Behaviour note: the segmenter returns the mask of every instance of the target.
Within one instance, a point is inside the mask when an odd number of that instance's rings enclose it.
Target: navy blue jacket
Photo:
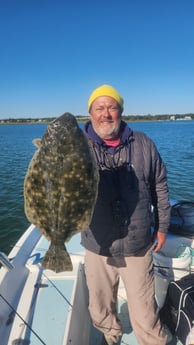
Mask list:
[[[121,124],[120,143],[116,148],[107,146],[98,136],[93,130],[91,122],[86,123],[84,130],[85,134],[92,143],[99,167],[100,180],[99,185],[98,196],[90,226],[87,230],[82,232],[82,244],[86,249],[104,256],[126,256],[139,255],[151,245],[151,225],[153,218],[151,209],[154,205],[155,213],[155,227],[157,231],[167,232],[170,216],[170,208],[167,183],[166,169],[153,141],[143,133],[131,130],[123,120]]]

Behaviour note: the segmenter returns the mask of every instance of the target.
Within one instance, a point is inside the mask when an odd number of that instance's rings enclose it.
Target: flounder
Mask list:
[[[39,148],[35,153],[29,165],[24,182],[24,206],[26,216],[30,222],[34,224],[51,243],[49,248],[43,259],[42,264],[45,268],[58,272],[72,270],[72,262],[64,244],[76,233],[86,229],[89,225],[91,220],[97,196],[99,179],[97,166],[93,151],[87,139],[78,125],[74,116],[68,112],[53,121],[49,124],[45,133],[39,143]]]

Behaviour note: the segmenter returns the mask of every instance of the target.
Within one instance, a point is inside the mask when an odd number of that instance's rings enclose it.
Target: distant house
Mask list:
[[[180,117],[181,116],[178,117],[174,115],[171,115],[170,118],[171,121],[176,121],[174,120],[179,121],[188,120],[192,120],[192,117],[189,115],[184,115]]]

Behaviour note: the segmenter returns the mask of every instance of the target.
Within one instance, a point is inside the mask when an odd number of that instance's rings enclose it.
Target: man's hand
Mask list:
[[[160,250],[162,248],[166,241],[166,233],[162,232],[154,232],[153,235],[152,239],[153,243],[156,242],[156,243],[154,247],[154,252],[156,252]]]

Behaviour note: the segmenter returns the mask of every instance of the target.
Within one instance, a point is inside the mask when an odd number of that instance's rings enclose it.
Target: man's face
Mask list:
[[[112,140],[116,138],[117,138],[119,131],[121,120],[121,116],[122,112],[121,108],[117,102],[112,97],[106,96],[101,96],[96,99],[92,104],[90,111],[91,120],[93,127],[95,131],[98,135],[100,137],[104,140]]]

